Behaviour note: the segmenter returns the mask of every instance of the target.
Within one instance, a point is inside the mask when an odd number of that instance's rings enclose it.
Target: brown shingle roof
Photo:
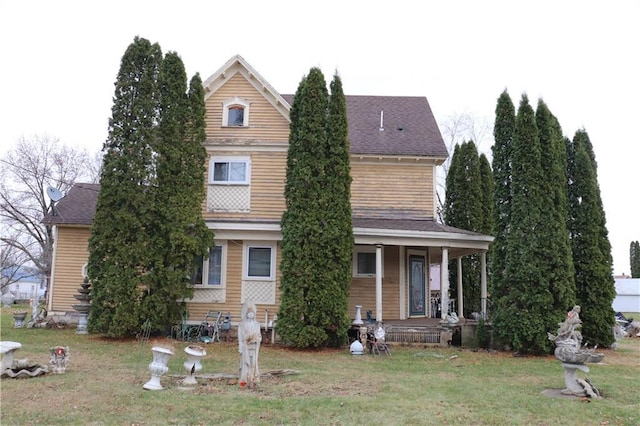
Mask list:
[[[53,210],[53,215],[50,211],[41,221],[46,224],[57,225],[61,224],[70,225],[91,225],[95,212],[98,194],[100,189],[100,184],[76,183],[62,199],[56,203]]]
[[[448,153],[442,137],[426,97],[372,96],[357,96],[347,95],[346,99],[349,130],[350,150],[351,154],[376,155],[391,155],[420,156],[446,158]],[[294,95],[283,95],[284,99],[291,104]],[[382,130],[380,128],[382,111]]]
[[[439,223],[431,219],[405,219],[383,218],[371,218],[353,217],[353,226],[356,228],[377,229],[396,230],[410,231],[429,232],[436,232],[455,233],[473,235],[482,235],[478,233],[454,227]]]

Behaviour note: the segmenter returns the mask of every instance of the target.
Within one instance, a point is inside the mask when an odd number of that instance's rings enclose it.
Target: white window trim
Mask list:
[[[248,127],[249,123],[249,109],[250,105],[249,102],[244,99],[237,97],[224,101],[223,104],[222,127],[232,127],[237,128]],[[229,112],[229,108],[234,106],[242,106],[244,110],[243,115],[243,122],[242,126],[231,126],[228,124]]]
[[[227,254],[227,241],[221,241],[215,240],[215,246],[220,246],[222,250],[221,257],[221,276],[219,285],[215,284],[208,284],[209,264],[209,255],[203,258],[202,273],[202,284],[194,284],[194,288],[199,289],[215,289],[226,288],[226,276]]]
[[[216,185],[247,185],[250,183],[251,175],[251,161],[250,157],[228,156],[230,157],[222,156],[214,156],[210,158],[209,167],[209,183]],[[245,181],[214,181],[214,177],[215,169],[214,165],[217,163],[229,163],[232,162],[238,163],[242,162],[245,163],[246,168],[245,177]]]
[[[261,241],[245,241],[243,245],[243,279],[249,281],[275,281],[276,268],[276,243],[268,243]],[[249,263],[249,248],[271,248],[270,271],[270,277],[256,277],[248,275]]]
[[[371,274],[359,274],[357,267],[357,259],[358,253],[376,253],[376,246],[355,246],[353,250],[352,265],[352,276],[358,278],[373,278],[377,275],[375,273]],[[384,247],[381,248],[382,264],[382,275],[384,278]]]

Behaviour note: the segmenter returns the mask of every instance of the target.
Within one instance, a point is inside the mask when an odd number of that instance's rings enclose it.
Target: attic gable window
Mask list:
[[[249,102],[239,97],[235,97],[228,100],[223,103],[223,109],[222,126],[229,127],[248,127],[249,123]]]

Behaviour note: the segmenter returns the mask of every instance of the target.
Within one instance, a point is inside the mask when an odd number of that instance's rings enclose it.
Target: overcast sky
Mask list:
[[[572,138],[577,129],[585,128],[594,146],[616,274],[629,273],[629,244],[640,239],[638,180],[640,161],[639,119],[640,85],[640,2],[630,1],[455,1],[332,1],[169,1],[77,1],[0,1],[0,37],[2,48],[0,111],[0,151],[5,152],[19,137],[48,134],[66,144],[99,151],[106,137],[115,80],[123,53],[137,34],[159,44],[164,52],[175,51],[183,58],[189,78],[198,71],[204,81],[235,54],[239,54],[280,93],[294,93],[301,79],[313,66],[320,66],[328,81],[337,69],[346,94],[426,96],[439,123],[454,115],[471,114],[477,122],[493,122],[497,98],[506,88],[517,108],[522,94],[526,92],[533,107],[541,97],[560,122],[565,135]],[[490,140],[479,148],[490,151]]]

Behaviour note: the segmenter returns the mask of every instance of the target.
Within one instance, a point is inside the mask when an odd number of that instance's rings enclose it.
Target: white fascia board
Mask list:
[[[463,234],[459,233],[427,232],[403,230],[375,229],[369,228],[354,228],[354,239],[356,244],[380,244],[406,246],[421,246],[482,249],[487,250],[490,243],[495,239],[491,236]]]
[[[221,240],[245,240],[268,241],[282,241],[282,235],[279,224],[267,223],[235,222],[207,222],[207,227],[214,232],[214,238]]]
[[[204,144],[207,152],[212,153],[220,152],[225,153],[231,150],[235,152],[245,152],[249,153],[256,152],[287,152],[289,147],[288,143],[283,142],[261,141],[253,141],[247,142],[234,140],[234,143],[216,144],[216,140],[210,140]]]

